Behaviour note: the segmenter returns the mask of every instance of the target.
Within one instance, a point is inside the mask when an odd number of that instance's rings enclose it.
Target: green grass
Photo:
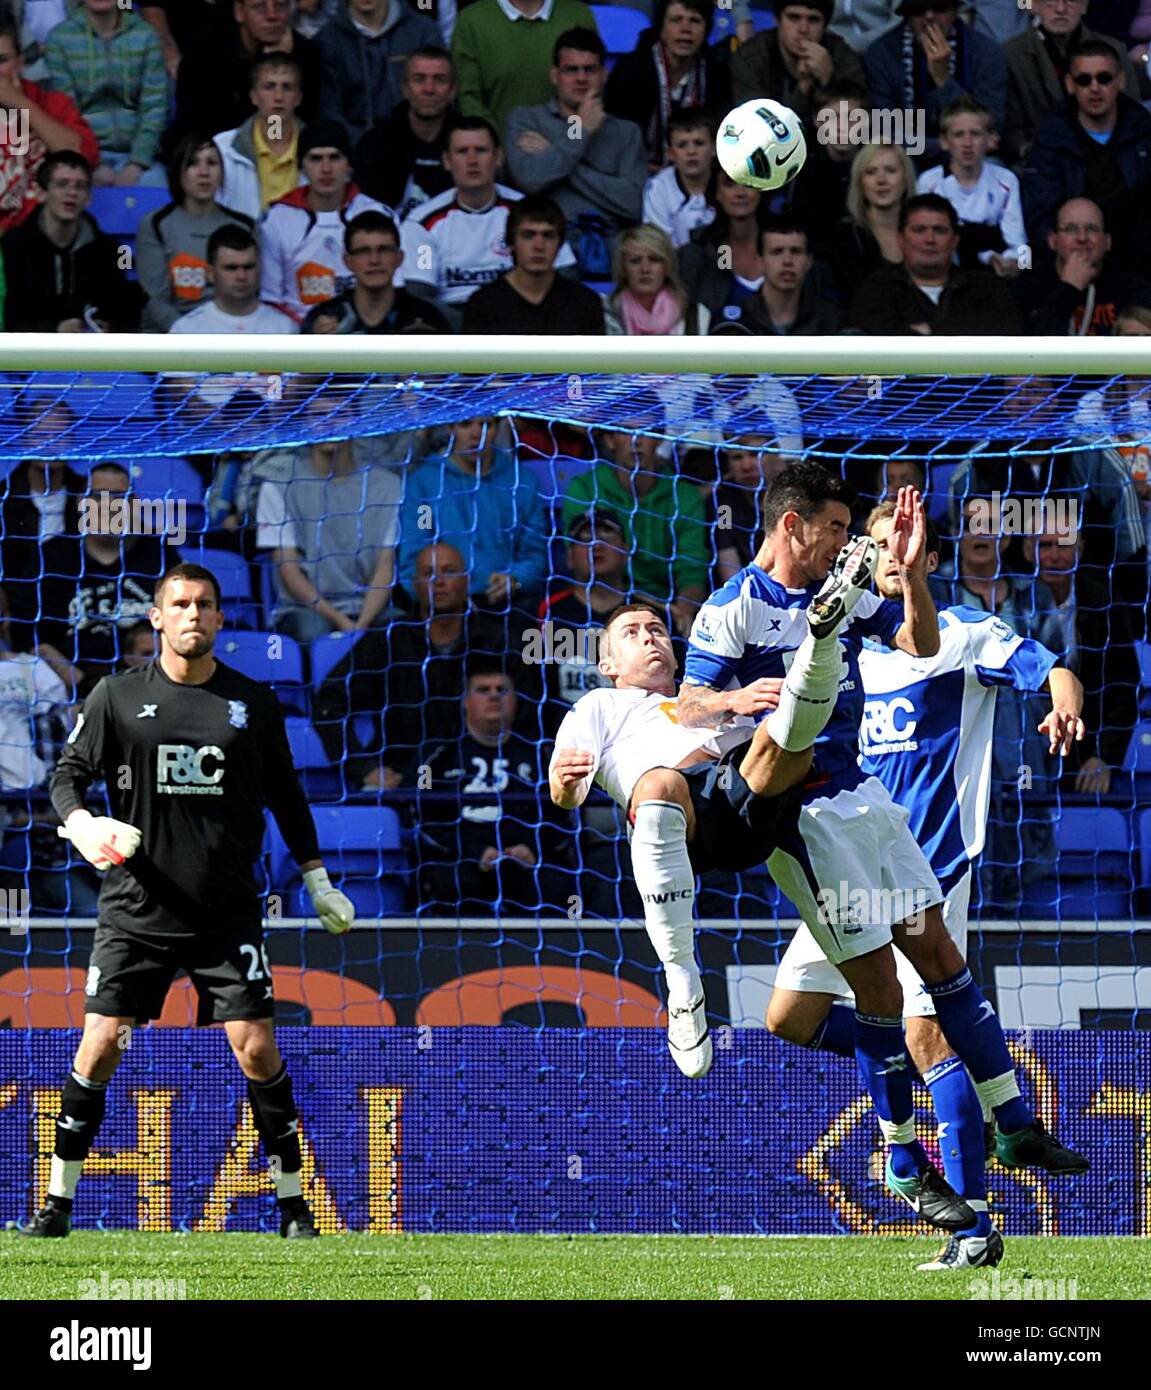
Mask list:
[[[957,1276],[918,1274],[914,1266],[938,1250],[941,1240],[868,1237],[799,1238],[471,1235],[337,1236],[306,1243],[259,1235],[176,1235],[78,1232],[63,1241],[28,1241],[0,1232],[0,1298],[75,1299],[85,1293],[80,1281],[117,1280],[184,1280],[187,1299],[594,1299],[599,1298],[754,1299],[972,1299],[971,1279],[991,1277],[982,1270]],[[1146,1241],[1120,1238],[1009,1239],[1000,1279],[1076,1280],[1078,1299],[1147,1298],[1151,1292]]]

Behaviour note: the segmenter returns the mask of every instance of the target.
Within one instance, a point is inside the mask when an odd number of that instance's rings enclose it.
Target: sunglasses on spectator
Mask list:
[[[1072,80],[1075,85],[1081,88],[1086,88],[1094,84],[1106,87],[1112,84],[1116,79],[1116,74],[1110,72],[1092,73],[1080,73],[1073,76]]]

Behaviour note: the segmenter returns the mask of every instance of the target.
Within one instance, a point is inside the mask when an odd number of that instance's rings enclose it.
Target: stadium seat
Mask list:
[[[1140,887],[1145,891],[1151,888],[1151,809],[1147,809],[1140,814],[1138,823],[1139,877]]]
[[[542,500],[547,505],[553,502],[561,503],[566,495],[572,480],[597,466],[595,460],[558,455],[554,456],[542,456],[531,450],[526,450],[520,460],[520,465],[536,479]]]
[[[393,807],[373,806],[313,806],[320,853],[334,883],[354,902],[358,916],[370,917],[399,915],[405,913],[406,889],[411,873],[400,816]],[[267,849],[270,856],[271,883],[290,895],[285,915],[313,915],[297,866],[293,863],[277,827],[269,818]]]
[[[1151,722],[1144,721],[1137,724],[1131,736],[1122,770],[1138,773],[1151,773]]]
[[[101,230],[129,247],[133,254],[126,273],[129,280],[137,279],[134,263],[136,238],[140,222],[145,216],[172,202],[168,188],[134,187],[125,188],[105,186],[93,188],[89,209]]]
[[[736,29],[736,20],[732,9],[721,9],[717,7],[708,40],[709,45],[723,42],[735,36]],[[756,34],[776,27],[776,17],[772,10],[753,8],[750,13]]]
[[[1140,667],[1141,675],[1139,694],[1139,710],[1141,715],[1151,715],[1151,643],[1141,641],[1136,643],[1136,649]]]
[[[617,5],[592,5],[591,9],[599,33],[610,55],[617,56],[632,52],[641,33],[650,26],[650,20],[639,10]]]
[[[260,620],[259,607],[252,595],[250,569],[247,561],[238,553],[209,547],[187,546],[180,550],[181,560],[206,567],[215,575],[220,585],[225,616],[229,626],[236,625],[248,628],[258,626]]]
[[[311,683],[313,687],[318,686],[338,662],[344,658],[363,634],[359,632],[333,632],[326,638],[316,641],[311,647]]]
[[[202,476],[193,465],[183,458],[173,457],[145,457],[131,462],[132,493],[141,498],[181,501],[185,503],[185,528],[188,536],[195,536],[202,532],[205,518],[204,494],[206,489]],[[250,583],[247,596],[250,600]]]
[[[301,714],[306,713],[306,692],[304,686],[302,651],[298,643],[288,636],[269,632],[225,631],[216,642],[216,653],[223,662],[253,679],[271,685],[286,708]]]
[[[1128,818],[1122,811],[1112,807],[1064,806],[1059,817],[1057,833],[1059,893],[1058,898],[1059,916],[1067,918],[1113,918],[1130,916],[1131,908],[1133,844]]]

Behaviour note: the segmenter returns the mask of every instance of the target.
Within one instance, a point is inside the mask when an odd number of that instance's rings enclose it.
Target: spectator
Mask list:
[[[981,264],[993,270],[1000,278],[1015,279],[1020,272],[1020,256],[1028,252],[1017,176],[997,163],[988,163],[987,156],[998,144],[989,111],[965,96],[945,109],[941,117],[940,145],[947,155],[947,163],[931,167],[920,175],[917,187],[919,193],[937,193],[946,198],[955,209],[960,220],[959,264],[966,267]]]
[[[571,862],[571,814],[555,810],[540,789],[547,772],[540,745],[513,732],[518,700],[511,676],[497,663],[473,661],[468,664],[463,709],[463,729],[440,743],[424,743],[408,773],[407,785],[414,788],[420,916],[522,915],[566,911],[575,889],[575,877],[560,870]]]
[[[679,267],[684,286],[690,297],[709,312],[712,332],[720,322],[738,320],[744,304],[763,284],[763,271],[760,233],[768,215],[767,203],[760,191],[736,184],[716,165],[707,200],[715,209],[715,218],[710,224],[697,228],[679,254]]]
[[[834,16],[828,28],[845,39],[857,53],[863,54],[878,37],[898,25],[899,21],[890,0],[837,0]]]
[[[1059,207],[1071,198],[1088,198],[1099,206],[1114,235],[1114,260],[1133,271],[1144,264],[1147,239],[1146,201],[1151,190],[1151,114],[1124,92],[1125,81],[1119,57],[1108,41],[1095,39],[1070,53],[1064,84],[1069,98],[1039,125],[1023,179],[1023,198],[1028,231],[1034,244],[1045,244]]]
[[[376,122],[389,120],[401,99],[401,62],[421,46],[440,44],[440,34],[434,20],[399,0],[350,0],[320,32],[316,40],[321,56],[320,116],[343,124],[353,143],[362,138]]]
[[[177,334],[289,334],[298,331],[294,321],[271,305],[262,303],[259,297],[260,271],[258,245],[251,231],[235,224],[219,228],[209,239],[207,248],[208,278],[213,297],[175,320],[168,331]],[[163,373],[165,392],[173,405],[185,398],[193,409],[220,408],[244,392],[256,404],[263,390],[260,373],[254,371],[225,374],[216,373],[198,378],[195,373],[172,371]]]
[[[70,700],[65,685],[47,661],[31,653],[15,653],[6,644],[6,622],[0,625],[0,790],[6,792],[31,790],[45,785],[50,768],[38,727],[43,717],[62,711]],[[0,593],[0,611],[3,597]]]
[[[319,441],[296,450],[291,474],[282,489],[283,516],[271,555],[276,568],[277,601],[272,627],[306,645],[334,632],[362,632],[389,619],[395,575],[395,556],[402,485],[398,472],[375,461],[376,443],[369,439]],[[269,525],[266,511],[260,520],[267,536]]]
[[[382,213],[367,211],[359,214],[348,223],[344,232],[344,260],[354,279],[353,287],[330,300],[314,306],[304,320],[301,331],[305,333],[336,333],[341,334],[450,332],[446,321],[434,306],[394,286],[394,278],[403,261],[399,232],[394,222]]]
[[[845,40],[828,29],[834,7],[833,0],[773,0],[772,7],[777,19],[776,28],[757,34],[733,53],[731,65],[734,104],[766,96],[794,110],[801,119],[809,123],[817,109],[817,94],[834,82],[865,83],[864,62]]]
[[[853,163],[859,152],[858,134],[861,126],[867,130],[871,119],[866,86],[856,83],[836,83],[820,94],[813,124],[815,139],[808,133],[806,162],[788,187],[789,211],[811,229],[818,245],[822,246],[828,232],[844,217]]]
[[[300,69],[297,58],[274,52],[259,57],[252,65],[250,97],[256,111],[235,129],[225,131],[214,137],[223,162],[223,198],[227,206],[255,220],[273,203],[295,190],[304,181],[300,169],[299,142],[300,128],[296,116],[301,100]]]
[[[465,305],[462,324],[464,333],[576,335],[601,334],[605,332],[602,302],[597,295],[579,282],[558,277],[553,269],[559,252],[565,241],[566,220],[562,211],[550,198],[536,194],[512,204],[508,217],[506,239],[514,262],[511,270],[474,293]]]
[[[610,511],[626,527],[631,560],[633,587],[663,602],[669,601],[677,633],[686,636],[700,604],[707,597],[710,545],[703,500],[692,480],[667,473],[658,453],[661,444],[654,436],[621,429],[597,431],[597,454],[606,461],[573,479],[563,503],[563,525],[570,528],[577,517],[593,509]],[[662,406],[655,403],[652,418],[662,416]]]
[[[838,333],[842,327],[843,315],[840,306],[824,296],[813,273],[814,262],[806,230],[792,219],[781,217],[764,226],[761,237],[764,278],[759,291],[745,302],[739,321],[755,335],[826,335]]]
[[[455,424],[447,453],[430,457],[407,474],[401,525],[399,578],[410,592],[415,575],[416,556],[432,539],[457,548],[475,585],[474,598],[482,605],[501,612],[512,601],[532,612],[542,592],[547,569],[547,530],[536,480],[507,449],[497,445],[499,418],[478,417]]]
[[[80,10],[53,30],[45,45],[45,56],[52,87],[72,100],[92,129],[100,150],[93,177],[96,184],[164,186],[165,170],[157,161],[161,136],[168,119],[169,88],[160,41],[151,25],[119,6],[116,0],[83,0]]]
[[[986,37],[1000,47],[1031,27],[1034,18],[1029,12],[1033,0],[1027,0],[1027,6],[1021,6],[1017,0],[980,0],[978,7],[968,5],[969,22],[976,33]]]
[[[1064,639],[1052,647],[1081,679],[1085,691],[1083,718],[1088,732],[1086,738],[1072,747],[1068,766],[1076,772],[1075,789],[1079,793],[1106,795],[1110,789],[1113,771],[1121,769],[1138,715],[1137,693],[1141,678],[1128,606],[1111,602],[1107,584],[1098,573],[1082,563],[1084,540],[1082,533],[1071,542],[1052,528],[1024,538],[1022,546],[1027,568],[1050,593]]]
[[[80,154],[94,166],[100,158],[95,136],[74,102],[63,93],[50,91],[25,78],[17,24],[8,15],[0,14],[0,109],[27,112],[27,123],[21,134],[11,128],[7,120],[0,130],[0,236],[25,219],[42,201],[43,191],[35,176],[46,155],[64,149]]]
[[[1151,286],[1146,279],[1114,263],[1110,255],[1111,243],[1101,208],[1087,198],[1075,197],[1064,203],[1057,211],[1055,226],[1046,239],[1054,258],[1054,270],[1033,269],[1021,280],[1021,307],[1027,333],[1060,336],[1099,336],[1113,332],[1120,309],[1126,305],[1151,307]]]
[[[38,613],[38,584],[43,572],[42,545],[57,535],[79,535],[79,499],[86,489],[88,481],[62,458],[29,458],[18,464],[0,486],[0,571],[10,608],[10,641],[15,650],[30,651],[35,645],[33,625]],[[35,397],[32,391],[21,393],[13,404],[16,421],[23,425],[26,450],[39,455],[50,451],[76,424],[73,412],[65,402]]]
[[[958,0],[901,0],[897,11],[905,21],[876,40],[866,51],[865,61],[873,105],[879,109],[912,110],[925,117],[925,154],[929,162],[937,156],[941,111],[966,93],[992,112],[996,128],[1001,130],[1004,117],[1006,70],[1001,47],[958,19]]]
[[[716,525],[714,533],[717,555],[717,582],[721,584],[752,562],[762,543],[764,536],[761,512],[763,492],[772,479],[792,462],[792,457],[777,451],[768,435],[743,435],[732,440],[721,454],[722,478],[715,494]]]
[[[454,111],[457,88],[453,63],[447,50],[434,45],[424,45],[409,55],[404,64],[400,90],[403,98],[387,120],[378,122],[363,136],[356,147],[354,163],[361,186],[366,194],[393,208],[401,222],[415,208],[449,190],[452,180],[444,162],[449,121]]]
[[[148,621],[140,621],[122,633],[119,671],[135,669],[148,665],[158,655],[156,647],[156,634]]]
[[[834,226],[821,249],[821,255],[831,270],[836,291],[844,304],[849,304],[856,289],[873,272],[902,264],[903,256],[899,229],[900,217],[915,189],[915,173],[910,159],[903,147],[872,144],[860,148],[852,164],[845,214]]]
[[[91,198],[92,168],[80,154],[59,150],[42,161],[36,176],[45,200],[30,216],[3,237],[4,276],[7,283],[6,324],[8,331],[85,332],[89,326],[116,333],[137,331],[142,305],[138,286],[124,278],[118,245],[101,231],[86,210]]]
[[[30,4],[25,0],[5,0],[4,8],[11,16],[16,27],[27,77],[38,84],[46,84],[49,76],[44,56],[44,45],[51,31],[66,19],[77,6],[77,0],[33,0]]]
[[[296,31],[308,38],[315,38],[321,30],[343,12],[344,0],[296,0],[293,26]]]
[[[508,115],[516,106],[533,106],[547,101],[550,95],[549,66],[553,59],[555,39],[570,28],[596,28],[591,8],[580,0],[477,0],[459,14],[452,39],[451,50],[458,81],[460,110],[465,117],[481,117],[491,124],[502,141]]]
[[[1065,100],[1065,80],[1070,52],[1085,43],[1105,38],[1082,23],[1088,0],[1032,0],[1038,24],[1009,40],[1003,48],[1007,69],[1006,109],[1002,155],[1011,165],[1025,166],[1040,124]],[[1129,96],[1138,97],[1139,87],[1135,70],[1121,44],[1113,42],[1125,80],[1125,91]]]
[[[301,75],[301,97],[299,117],[305,123],[315,118],[323,68],[317,44],[291,28],[291,0],[234,0],[230,11],[233,19],[207,28],[186,45],[179,68],[176,99],[176,119],[169,135],[170,140],[195,128],[213,133],[240,128],[252,115],[251,66],[261,55],[273,52],[288,54],[297,61]]]
[[[644,187],[642,221],[667,233],[676,249],[688,243],[694,230],[714,220],[715,210],[708,203],[706,195],[715,162],[714,130],[707,116],[689,110],[675,114],[668,123],[668,166],[649,177]]]
[[[848,326],[869,334],[991,335],[1020,333],[1019,315],[1009,291],[991,272],[979,267],[967,271],[952,264],[959,241],[958,217],[952,205],[934,193],[911,197],[900,215],[900,241],[904,264],[875,271],[864,280],[850,303]]]
[[[318,687],[313,708],[316,729],[333,764],[342,768],[350,791],[398,787],[420,744],[451,736],[457,725],[465,658],[485,656],[502,659],[513,672],[518,690],[530,700],[539,699],[539,667],[519,663],[513,654],[524,651],[524,635],[532,627],[526,615],[514,610],[498,615],[475,608],[468,594],[472,582],[458,549],[435,542],[417,551],[411,584],[415,597],[415,614],[366,631]],[[382,728],[382,750],[378,733],[374,748],[363,745],[353,716],[368,713]]]
[[[400,228],[405,258],[405,286],[413,293],[433,301],[455,330],[461,326],[463,305],[479,287],[493,282],[513,266],[505,232],[510,206],[523,195],[495,180],[502,161],[502,151],[494,128],[484,118],[461,117],[449,130],[444,163],[452,179],[452,188],[416,209]],[[565,244],[555,259],[556,268],[574,267],[575,256]]]
[[[142,322],[143,331],[167,332],[179,317],[211,298],[207,245],[212,233],[222,226],[235,225],[251,230],[254,224],[250,217],[220,205],[218,198],[223,173],[219,151],[211,139],[192,133],[178,143],[169,168],[170,203],[142,219],[137,238],[137,273],[147,299]]]
[[[113,674],[121,657],[121,633],[147,616],[151,608],[156,579],[180,560],[178,552],[162,536],[137,534],[127,513],[128,529],[122,529],[123,516],[111,514],[110,507],[127,499],[131,487],[128,471],[116,463],[98,463],[91,471],[87,501],[93,504],[82,528],[83,536],[58,536],[43,545],[43,577],[40,587],[41,620],[37,630],[40,655],[63,657],[66,685],[75,687],[80,698],[85,698],[104,675]]]
[[[896,500],[901,487],[913,487],[924,497],[927,493],[927,476],[924,464],[920,459],[896,456],[885,460],[879,464],[876,471],[872,494],[877,503],[890,499]]]
[[[657,0],[652,28],[641,34],[635,51],[618,59],[605,90],[605,105],[612,114],[641,126],[652,173],[665,163],[670,117],[681,109],[699,109],[718,119],[732,107],[730,70],[706,50],[714,10],[713,0]]]
[[[564,213],[582,277],[589,278],[606,275],[615,238],[623,227],[634,224],[640,215],[648,163],[639,127],[605,112],[602,95],[606,80],[606,50],[595,29],[572,29],[557,38],[551,74],[553,99],[540,105],[513,108],[507,119],[506,142],[508,171],[514,183],[527,194],[546,193]]]
[[[621,523],[608,512],[599,510],[577,518],[570,529],[564,574],[552,578],[547,597],[540,603],[541,640],[547,657],[544,664],[547,700],[544,713],[545,735],[553,739],[563,718],[577,700],[589,690],[611,685],[598,669],[598,638],[604,618],[617,606],[632,599],[625,534]]]
[[[140,16],[153,26],[161,43],[166,69],[170,78],[176,80],[184,52],[192,46],[195,39],[203,39],[210,33],[216,33],[223,39],[232,16],[232,7],[216,0],[153,0],[147,4],[140,4]]]
[[[617,243],[614,259],[614,290],[603,299],[606,330],[611,335],[659,335],[706,334],[710,325],[710,314],[706,308],[691,302],[680,280],[675,252],[666,233],[657,227],[642,225],[625,231]]]
[[[262,297],[300,323],[310,309],[353,287],[354,279],[343,263],[344,230],[350,220],[369,209],[390,216],[390,211],[362,193],[352,179],[350,148],[345,133],[338,123],[320,120],[303,131],[299,143],[300,165],[307,183],[279,200],[268,209],[259,227],[262,251]]]

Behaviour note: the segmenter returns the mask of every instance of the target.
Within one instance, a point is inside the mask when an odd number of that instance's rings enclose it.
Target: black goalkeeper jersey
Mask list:
[[[112,816],[140,829],[143,838],[135,856],[105,874],[99,900],[100,922],[129,932],[198,934],[224,931],[262,917],[254,870],[265,832],[264,806],[270,809],[297,864],[320,858],[314,824],[293,766],[281,709],[271,689],[220,663],[207,683],[189,686],[171,681],[156,660],[145,667],[102,679],[91,694],[56,768],[51,787],[52,803],[62,819],[84,804],[84,792],[95,781],[106,782]]]

